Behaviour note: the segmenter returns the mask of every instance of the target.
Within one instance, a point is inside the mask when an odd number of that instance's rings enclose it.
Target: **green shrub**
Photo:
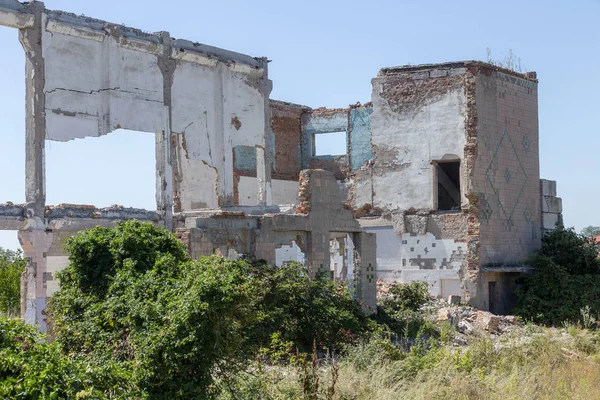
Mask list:
[[[589,315],[598,315],[600,311],[600,263],[595,243],[590,239],[577,234],[571,229],[564,229],[560,228],[543,237],[541,250],[529,262],[533,268],[532,272],[523,276],[521,286],[517,292],[518,296],[518,302],[515,312],[524,318],[539,323],[555,325],[559,325],[565,321],[582,321],[581,309],[586,309]]]
[[[437,333],[437,328],[429,321],[424,318],[423,314],[418,311],[430,298],[426,282],[417,281],[406,284],[398,283],[391,286],[388,293],[388,296],[381,300],[375,320],[379,323],[388,327],[393,332],[404,339],[414,339],[421,336],[430,336]]]
[[[420,280],[405,284],[399,283],[391,285],[389,289],[389,295],[383,300],[382,305],[385,308],[390,311],[418,311],[430,298],[427,283]]]
[[[313,279],[309,276],[307,268],[298,263],[290,263],[278,268],[255,262],[252,268],[259,274],[260,284],[265,290],[260,301],[260,316],[255,327],[249,334],[254,335],[253,342],[262,345],[269,343],[273,334],[277,334],[282,341],[293,343],[295,348],[305,352],[312,352],[313,342],[320,348],[325,347],[331,349],[338,348],[348,343],[354,342],[370,329],[369,319],[364,315],[360,306],[352,297],[347,287],[337,284],[327,277],[320,275]]]
[[[0,378],[0,398],[5,399],[90,399],[123,398],[134,399],[141,398],[141,394],[129,381],[129,373],[114,364],[106,364],[99,368],[94,368],[77,357],[68,357],[62,353],[57,345],[48,343],[47,339],[33,327],[26,325],[20,320],[0,318]]]
[[[310,350],[314,342],[321,347],[337,348],[357,338],[369,328],[369,322],[347,290],[324,278],[310,279],[306,269],[297,263],[278,268],[254,261],[230,261],[214,256],[191,261],[184,247],[171,233],[147,223],[127,221],[113,229],[97,228],[80,233],[66,242],[71,264],[58,275],[61,287],[50,302],[49,311],[54,321],[56,340],[66,354],[79,354],[92,365],[98,367],[108,362],[131,372],[131,382],[150,398],[211,398],[214,394],[214,378],[224,379],[239,371],[245,362],[255,356],[260,349],[269,346],[275,335],[281,343],[289,343],[301,350]]]
[[[0,314],[13,315],[19,315],[20,309],[20,279],[26,265],[26,261],[22,258],[21,251],[14,252],[0,248]]]

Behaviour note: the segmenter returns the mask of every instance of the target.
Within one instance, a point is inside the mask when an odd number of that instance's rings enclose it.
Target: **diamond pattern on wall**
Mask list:
[[[528,181],[528,177],[511,137],[507,128],[505,128],[489,165],[486,171],[486,179],[494,193],[497,200],[500,211],[500,217],[505,225],[510,230],[514,223],[513,215],[523,195],[523,193]]]
[[[522,145],[524,150],[526,154],[529,153],[530,149],[530,142],[527,135],[524,135],[522,142]]]
[[[532,222],[532,219],[533,215],[530,207],[528,206],[530,205],[526,205],[524,212],[524,216],[527,221],[528,222]]]
[[[504,174],[504,176],[507,184],[508,183],[510,182],[511,174],[509,169],[507,168]]]
[[[493,210],[489,202],[485,199],[482,200],[481,211],[481,215],[485,222],[489,224],[489,222],[491,218],[493,213]]]

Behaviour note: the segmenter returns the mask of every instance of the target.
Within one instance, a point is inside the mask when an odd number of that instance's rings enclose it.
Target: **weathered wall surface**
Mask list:
[[[431,162],[436,160],[455,159],[462,159],[465,143],[465,110],[464,69],[445,69],[417,72],[390,69],[382,71],[373,81],[373,112],[370,119],[371,131],[371,141],[375,158],[373,166],[357,171],[355,181],[360,181],[362,188],[357,187],[353,203],[354,208],[358,209],[365,204],[386,211],[402,210],[412,208],[423,210],[430,210],[434,208],[434,169]],[[367,189],[370,184],[372,189],[370,194]],[[467,202],[463,195],[463,202]]]
[[[159,209],[165,211],[174,200],[175,212],[231,205],[234,201],[233,148],[243,146],[255,149],[255,164],[259,166],[260,203],[266,202],[269,183],[265,169],[266,158],[264,149],[269,147],[270,140],[266,127],[270,86],[267,76],[266,61],[182,40],[171,39],[168,33],[147,34],[138,30],[61,12],[44,10],[40,17],[43,21],[41,41],[43,72],[35,76],[44,87],[46,138],[61,141],[103,135],[119,128],[157,133],[157,182]]]
[[[541,215],[540,204],[537,81],[521,77],[479,66],[473,71],[476,75],[476,108],[478,125],[477,132],[477,156],[473,170],[473,188],[479,199],[480,243],[479,264],[484,265],[490,263],[515,264],[524,262],[540,246],[541,230]]]
[[[371,115],[374,109],[369,105],[363,106],[354,106],[350,108],[349,121],[349,143],[351,167],[352,171],[355,171],[362,167],[368,161],[374,159],[373,149],[371,143]]]
[[[272,178],[277,179],[297,181],[300,172],[302,168],[301,156],[302,136],[301,132],[302,116],[309,108],[293,104],[276,101],[271,101],[271,128],[274,147]],[[275,195],[275,188],[273,192]]]
[[[271,183],[272,187],[272,203],[276,205],[291,204],[296,204],[298,200],[298,193],[299,185],[297,180],[288,180],[272,179]],[[238,183],[238,204],[244,206],[251,206],[257,204],[257,193],[256,189],[258,185],[257,178],[241,176]]]
[[[305,169],[324,169],[333,173],[336,179],[341,180],[345,180],[350,170],[348,151],[348,136],[346,136],[346,154],[340,155],[331,155],[315,156],[315,135],[324,133],[343,132],[349,133],[349,109],[317,109],[303,115],[302,120],[302,167]]]
[[[344,208],[336,180],[330,172],[322,170],[305,170],[300,173],[298,203],[294,213],[262,213],[256,216],[248,215],[244,212],[205,212],[205,215],[187,218],[185,226],[178,230],[179,237],[187,246],[193,258],[217,253],[230,258],[236,258],[243,254],[252,254],[273,264],[279,265],[288,260],[303,260],[313,276],[320,272],[339,271],[338,276],[344,276],[352,285],[356,297],[373,310],[376,306],[376,248],[375,235],[367,233],[352,216],[352,212]],[[336,270],[335,265],[331,265],[332,247],[342,242],[344,246],[345,256],[340,263],[343,267]],[[298,184],[298,182],[282,181],[288,183]],[[353,252],[348,256],[347,251]]]
[[[562,209],[562,199],[557,196],[557,188],[556,181],[541,179],[540,182],[542,198],[541,199],[542,223],[542,232],[543,234],[553,230],[560,226],[563,226]]]

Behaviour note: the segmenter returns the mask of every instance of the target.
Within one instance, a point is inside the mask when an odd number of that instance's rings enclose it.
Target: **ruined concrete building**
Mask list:
[[[166,32],[152,34],[82,16],[45,9],[43,3],[0,0],[0,24],[18,29],[26,57],[26,205],[0,204],[0,229],[17,230],[28,264],[23,280],[23,314],[27,322],[46,328],[43,313],[47,300],[58,288],[55,274],[69,262],[60,243],[67,237],[95,225],[111,226],[132,217],[164,226],[176,233],[194,258],[215,253],[234,258],[248,253],[277,265],[290,261],[301,261],[314,274],[325,271],[337,280],[350,282],[356,297],[368,307],[376,307],[376,281],[427,281],[434,295],[458,294],[478,307],[502,313],[510,303],[511,293],[523,261],[539,246],[543,229],[551,229],[562,218],[554,182],[539,180],[537,85],[535,73],[520,74],[476,61],[382,69],[373,81],[372,102],[343,109],[317,109],[269,99],[271,89],[266,58],[256,58],[172,37]],[[116,207],[102,209],[80,205],[46,205],[45,197],[44,141],[63,141],[104,135],[119,128],[156,133],[156,211]],[[318,142],[326,137],[341,139],[341,154],[321,154]]]

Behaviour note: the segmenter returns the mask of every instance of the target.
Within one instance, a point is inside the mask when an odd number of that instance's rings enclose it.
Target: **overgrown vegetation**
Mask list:
[[[296,263],[278,269],[253,260],[229,261],[216,257],[207,257],[197,261],[190,260],[183,245],[168,231],[130,220],[113,229],[98,227],[79,234],[67,241],[71,264],[59,275],[61,289],[51,300],[50,313],[55,325],[56,341],[64,353],[84,355],[87,362],[96,367],[111,363],[131,372],[131,383],[152,398],[207,398],[213,396],[213,377],[225,378],[241,370],[244,360],[256,357],[264,347],[270,347],[274,339],[292,346],[300,351],[310,350],[314,343],[320,348],[335,349],[357,340],[368,328],[369,322],[348,291],[321,277],[310,279],[304,267]]]
[[[347,289],[322,276],[312,280],[302,265],[292,263],[278,269],[256,260],[230,261],[211,256],[193,262],[171,232],[131,220],[114,229],[96,228],[80,233],[67,242],[71,263],[59,276],[61,287],[51,301],[49,311],[54,324],[54,343],[16,319],[0,319],[0,398],[33,399],[166,399],[271,400],[298,399],[310,400],[409,399],[600,398],[600,336],[590,330],[597,326],[598,305],[593,291],[576,298],[575,289],[586,280],[598,279],[600,269],[589,241],[569,230],[559,230],[545,238],[532,275],[524,282],[520,306],[526,318],[546,323],[574,321],[559,328],[544,328],[531,324],[498,339],[481,333],[466,338],[448,320],[439,322],[424,282],[390,286],[375,316],[366,317]],[[544,289],[544,285],[557,285],[558,293]],[[597,291],[590,282],[583,288]],[[565,303],[552,304],[560,296]]]
[[[600,261],[596,243],[591,239],[582,235],[578,235],[573,229],[558,228],[545,236],[542,241],[542,247],[530,263],[533,268],[532,272],[523,276],[521,287],[518,292],[519,298],[516,313],[529,320],[539,323],[558,326],[566,321],[575,322],[583,322],[581,310],[586,308],[588,314],[596,316],[600,314]]]
[[[20,251],[13,251],[0,248],[0,316],[5,315],[12,316],[19,315],[20,309],[20,281],[21,275],[25,268],[26,262],[23,258]]]

